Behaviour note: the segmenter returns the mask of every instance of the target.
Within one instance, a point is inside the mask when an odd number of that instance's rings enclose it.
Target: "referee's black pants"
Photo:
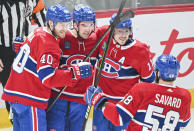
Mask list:
[[[0,82],[2,83],[3,87],[4,88],[9,77],[11,69],[12,64],[15,56],[15,52],[12,51],[12,47],[4,47],[0,45],[0,59],[2,60],[4,67],[2,72],[0,72]],[[5,101],[6,108],[8,112],[10,111],[10,107],[9,103]]]

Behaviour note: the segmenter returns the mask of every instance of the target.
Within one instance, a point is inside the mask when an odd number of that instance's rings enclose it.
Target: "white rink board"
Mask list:
[[[175,13],[168,13],[156,14],[140,15],[135,17],[133,21],[134,23],[134,37],[143,42],[147,43],[151,47],[151,51],[157,54],[156,56],[157,56],[163,53],[165,48],[165,45],[161,45],[162,40],[163,41],[168,41],[169,38],[176,39],[173,41],[177,41],[177,39],[182,39],[183,42],[176,44],[171,48],[173,49],[166,52],[176,56],[180,55],[180,53],[189,48],[192,48],[190,53],[192,53],[193,57],[193,65],[194,63],[194,40],[193,41],[188,42],[184,42],[184,39],[193,37],[193,40],[194,38],[194,25],[193,27],[194,19],[194,12],[177,12]],[[177,85],[187,89],[191,89],[194,88],[194,86],[191,78],[194,78],[194,71],[191,72],[184,77],[178,77],[177,82],[176,80]],[[180,73],[182,73],[186,72],[191,65],[192,61],[188,58],[188,53],[187,53],[180,62],[181,66]],[[175,36],[176,34],[174,33],[177,33],[177,37]],[[175,35],[173,36],[169,37],[171,36],[169,35]],[[154,57],[155,61],[156,57]]]

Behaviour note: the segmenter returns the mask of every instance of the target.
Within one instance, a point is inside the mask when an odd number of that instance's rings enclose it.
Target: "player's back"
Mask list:
[[[138,95],[133,98],[134,101],[137,106],[137,108],[135,107],[136,109],[130,109],[132,114],[136,114],[135,115],[130,124],[128,128],[128,131],[136,130],[137,131],[151,130],[156,131],[162,130],[163,131],[169,130],[170,131],[178,131],[181,127],[185,127],[188,123],[190,119],[190,110],[191,96],[189,92],[185,89],[174,86],[161,85],[152,83],[139,83],[141,84],[136,84],[139,85],[133,88]],[[134,111],[136,110],[136,113]]]

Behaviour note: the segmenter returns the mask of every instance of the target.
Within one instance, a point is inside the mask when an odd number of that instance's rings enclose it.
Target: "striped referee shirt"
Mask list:
[[[22,31],[24,23],[25,21],[25,36],[26,36],[32,31],[32,27],[31,22],[33,9],[35,8],[39,0],[6,0],[1,0],[0,11],[0,46],[7,47],[11,47],[11,43],[12,44],[15,37],[20,36],[22,35]],[[43,8],[41,11],[33,14],[33,18],[35,19],[38,26],[45,26],[45,21],[46,21],[44,12],[46,11]],[[27,5],[26,1],[29,3]],[[26,14],[25,12],[26,10]]]

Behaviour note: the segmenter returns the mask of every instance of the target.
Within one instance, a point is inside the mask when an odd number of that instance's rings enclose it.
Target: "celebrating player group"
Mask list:
[[[133,38],[132,21],[130,18],[122,21],[113,27],[113,34],[111,37],[109,32],[104,36],[104,34],[117,18],[117,14],[112,14],[110,21],[110,25],[105,25],[101,27],[96,27],[96,15],[93,9],[86,5],[76,5],[72,14],[61,4],[50,6],[46,13],[46,27],[39,27],[35,29],[26,37],[25,41],[21,43],[18,37],[13,44],[14,49],[17,54],[13,63],[10,75],[3,92],[2,99],[9,102],[13,111],[13,131],[81,131],[84,121],[88,106],[94,106],[93,115],[92,131],[178,131],[182,128],[186,127],[190,120],[190,114],[191,94],[185,89],[174,85],[174,82],[178,76],[179,69],[181,68],[179,62],[176,57],[169,54],[161,55],[158,57],[155,64],[152,63],[151,54],[147,45]],[[93,85],[99,69],[103,57],[105,57],[100,78],[97,88]],[[110,44],[108,48],[106,57],[103,55],[106,49],[106,44],[110,37]],[[85,62],[85,58],[94,47],[96,49]],[[96,44],[101,37],[104,37],[97,47]],[[52,108],[46,111],[47,107],[53,104]],[[60,96],[58,95],[63,87],[65,87]],[[54,99],[57,102],[53,103]],[[56,100],[57,95],[59,96]]]

